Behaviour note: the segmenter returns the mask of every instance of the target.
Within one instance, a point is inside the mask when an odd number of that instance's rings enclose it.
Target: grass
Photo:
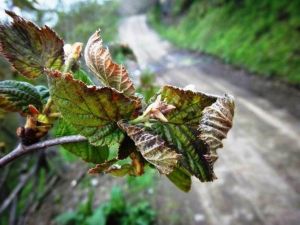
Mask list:
[[[266,0],[256,1],[244,0],[242,4],[238,6],[232,1],[220,4],[213,4],[214,1],[196,1],[184,15],[180,17],[178,24],[167,25],[161,22],[160,13],[157,9],[152,12],[150,19],[152,24],[162,36],[168,39],[176,45],[182,48],[199,51],[215,55],[222,58],[226,62],[243,67],[258,74],[270,77],[275,77],[291,84],[300,85],[300,16],[299,11],[300,5],[300,1],[290,1],[284,0],[280,1],[272,0],[274,1]]]
[[[139,177],[142,179],[137,179],[129,177],[127,181],[128,185],[128,191],[124,191],[125,188],[114,186],[111,191],[109,200],[99,205],[95,206],[93,202],[94,194],[92,190],[89,191],[88,201],[79,204],[74,210],[65,212],[57,216],[55,219],[56,224],[61,225],[133,225],[151,225],[155,223],[156,217],[156,212],[147,200],[143,198],[145,195],[141,195],[137,198],[132,198],[137,195],[142,193],[145,188],[153,187],[153,173],[149,173],[144,177]]]

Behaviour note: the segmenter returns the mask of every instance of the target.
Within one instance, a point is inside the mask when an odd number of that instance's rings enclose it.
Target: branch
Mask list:
[[[24,155],[34,152],[36,150],[43,149],[48,147],[62,144],[71,143],[82,142],[87,140],[86,138],[80,135],[70,135],[72,136],[67,136],[44,141],[28,146],[26,146],[19,144],[16,148],[6,155],[1,158],[0,159],[0,168],[4,167],[6,165],[12,161],[13,161]]]

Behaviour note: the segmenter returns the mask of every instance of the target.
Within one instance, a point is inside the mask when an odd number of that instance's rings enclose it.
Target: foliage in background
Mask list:
[[[62,35],[63,39],[68,43],[81,42],[85,43],[88,39],[91,33],[95,30],[102,28],[103,38],[106,40],[112,41],[115,39],[117,32],[117,27],[116,25],[118,21],[117,12],[117,1],[106,1],[105,0],[103,4],[99,4],[98,1],[93,0],[91,1],[83,1],[75,3],[71,6],[69,11],[65,12],[64,11],[58,12],[58,22],[54,28],[58,33]]]
[[[56,219],[57,225],[108,225],[112,224],[117,225],[150,225],[155,223],[155,217],[156,213],[151,207],[148,202],[142,200],[134,204],[128,202],[125,198],[123,191],[117,187],[113,187],[111,194],[110,200],[96,207],[93,206],[93,199],[90,193],[89,198],[85,203],[80,204],[74,211],[66,212],[60,215]]]
[[[149,71],[143,71],[140,76],[140,84],[137,89],[137,92],[142,94],[144,97],[146,102],[148,103],[151,97],[155,95],[155,94],[159,89],[159,88],[155,83],[155,74]]]
[[[257,1],[243,0],[239,1],[229,0],[218,0],[214,1],[200,0],[191,1],[177,0],[175,4],[171,4],[171,9],[167,16],[180,21],[172,25],[162,23],[163,15],[163,7],[156,7],[150,17],[151,22],[158,31],[165,37],[173,42],[180,47],[212,54],[220,57],[227,62],[244,67],[251,71],[256,72],[265,76],[273,76],[279,79],[293,84],[300,85],[300,16],[299,11],[300,5],[300,1],[289,1],[265,0]],[[182,12],[181,7],[184,2],[192,2],[187,11]]]

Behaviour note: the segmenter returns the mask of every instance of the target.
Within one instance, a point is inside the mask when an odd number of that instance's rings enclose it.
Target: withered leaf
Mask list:
[[[101,81],[104,85],[115,88],[117,90],[124,93],[127,96],[133,96],[135,93],[135,89],[127,71],[123,65],[119,65],[113,61],[110,54],[109,49],[103,46],[103,41],[100,35],[100,31],[96,31],[90,38],[86,46],[84,56],[85,54],[85,60],[87,65],[90,69]]]
[[[226,95],[225,97],[221,97],[217,99],[217,101],[210,106],[205,108],[203,111],[203,115],[200,122],[199,127],[200,135],[198,137],[206,143],[210,151],[205,157],[213,163],[218,157],[216,151],[219,148],[223,147],[222,140],[226,137],[228,132],[232,126],[232,122],[234,114],[234,107],[235,109],[234,101],[232,97]]]

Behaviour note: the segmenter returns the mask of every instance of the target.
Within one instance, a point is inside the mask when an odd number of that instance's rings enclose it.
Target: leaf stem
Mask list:
[[[48,114],[50,111],[50,109],[53,103],[53,101],[51,97],[51,95],[48,99],[48,100],[43,110],[43,114]]]

